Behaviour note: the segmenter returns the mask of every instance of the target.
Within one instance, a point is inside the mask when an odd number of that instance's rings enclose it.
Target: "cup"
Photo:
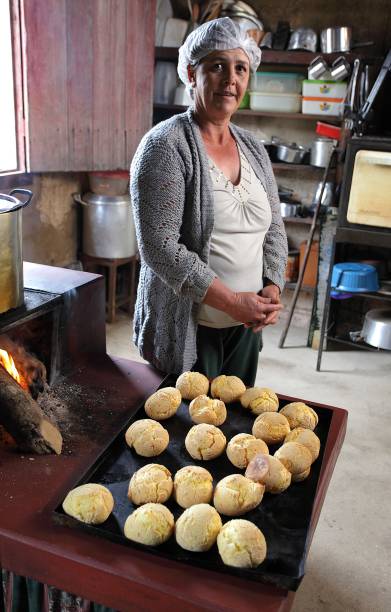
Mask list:
[[[325,73],[328,69],[327,63],[324,58],[319,56],[314,58],[310,64],[308,68],[308,78],[311,80],[316,80]]]
[[[330,74],[332,79],[336,81],[340,81],[346,78],[350,73],[350,65],[348,61],[343,57],[338,57],[333,63],[330,70]]]

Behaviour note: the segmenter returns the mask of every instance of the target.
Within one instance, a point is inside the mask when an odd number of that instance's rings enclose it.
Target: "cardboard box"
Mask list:
[[[306,268],[303,280],[303,285],[313,287],[315,287],[317,283],[318,261],[319,259],[319,241],[313,241],[308,259]],[[306,241],[303,241],[300,245],[299,251],[300,253],[299,264],[301,270],[304,260],[305,253],[306,247]]]

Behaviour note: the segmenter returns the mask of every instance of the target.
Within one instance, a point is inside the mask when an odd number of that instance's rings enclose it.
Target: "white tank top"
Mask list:
[[[241,162],[240,181],[236,187],[217,167],[209,157],[210,170],[213,187],[214,205],[214,227],[211,235],[209,265],[221,281],[233,291],[250,291],[259,292],[263,286],[263,243],[271,222],[271,211],[266,192],[240,148],[238,147]],[[241,324],[222,311],[201,303],[197,323],[216,328],[230,327]]]

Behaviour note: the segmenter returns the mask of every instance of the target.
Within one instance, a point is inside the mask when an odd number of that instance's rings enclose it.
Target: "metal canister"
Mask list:
[[[317,137],[313,142],[311,146],[310,155],[310,164],[314,166],[326,168],[328,164],[333,150],[334,142],[332,139],[321,137]]]
[[[22,208],[28,205],[32,198],[33,194],[30,190],[24,189],[14,189],[8,194],[0,194],[0,314],[9,310],[20,306],[24,304],[22,237]],[[27,196],[27,200],[23,202],[14,196],[14,194],[20,194]]]
[[[130,197],[126,195],[116,196],[110,196],[91,193],[85,193],[82,198],[80,194],[73,194],[74,199],[82,205],[83,215],[83,252],[93,257],[113,259],[127,258],[133,256],[137,253],[137,243]]]

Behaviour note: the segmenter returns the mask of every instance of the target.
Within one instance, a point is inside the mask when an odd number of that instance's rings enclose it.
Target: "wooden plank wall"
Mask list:
[[[151,127],[154,55],[155,0],[30,0],[24,3],[25,21],[29,139],[30,171],[78,171],[126,169],[143,134]]]

